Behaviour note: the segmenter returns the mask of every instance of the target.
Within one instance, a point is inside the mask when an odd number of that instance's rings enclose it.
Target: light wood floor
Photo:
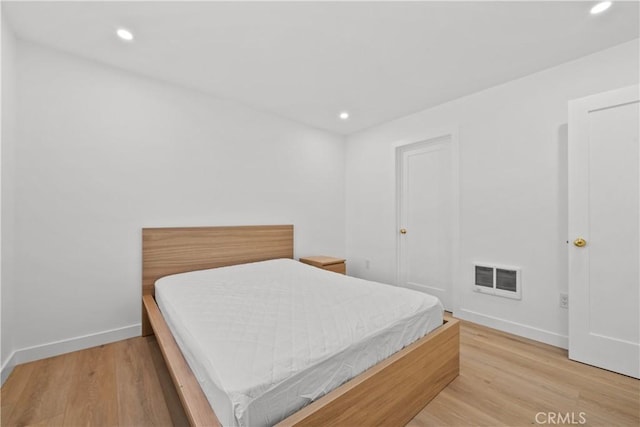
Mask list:
[[[640,381],[568,360],[566,351],[462,321],[461,334],[461,375],[436,397],[408,426],[414,427],[427,426],[520,426],[557,421],[558,413],[570,424],[586,420],[586,425],[619,426],[640,426]],[[154,338],[132,339],[18,366],[1,389],[1,426],[171,426],[186,426],[187,422]]]

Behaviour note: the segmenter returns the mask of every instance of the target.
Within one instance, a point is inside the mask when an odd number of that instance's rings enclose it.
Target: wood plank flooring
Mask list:
[[[461,374],[407,425],[411,427],[436,426],[509,426],[573,424],[611,426],[640,426],[640,381],[624,376],[568,360],[567,351],[466,322],[461,322]],[[188,426],[187,421],[154,337],[140,337],[17,366],[1,390],[1,426]]]
[[[1,391],[1,412],[0,425],[7,426],[189,426],[154,337],[140,337],[17,366],[4,384]]]

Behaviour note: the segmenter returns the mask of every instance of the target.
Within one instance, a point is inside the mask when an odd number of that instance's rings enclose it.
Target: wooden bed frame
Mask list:
[[[221,425],[181,352],[154,299],[154,283],[158,278],[177,273],[279,258],[293,258],[293,225],[275,225],[270,226],[197,227],[185,228],[146,228],[142,230],[143,250],[142,289],[143,301],[142,319],[143,335],[155,334],[191,426],[217,426]],[[277,426],[316,426],[333,425],[356,426],[383,425],[404,426],[459,373],[459,325],[457,320],[448,320],[440,327],[280,422]]]

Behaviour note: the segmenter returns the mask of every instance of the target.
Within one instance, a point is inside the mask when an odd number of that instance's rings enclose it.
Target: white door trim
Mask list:
[[[399,155],[400,149],[406,146],[443,138],[450,138],[451,147],[452,199],[452,235],[453,239],[451,252],[452,268],[452,279],[451,294],[452,308],[454,315],[459,309],[459,305],[457,287],[459,275],[460,207],[460,178],[459,155],[459,140],[457,126],[447,128],[435,129],[404,139],[391,143],[392,155],[395,160],[395,192],[396,216],[394,233],[396,237],[396,286],[400,286],[400,237],[399,230],[402,226],[401,222],[400,197],[401,177],[399,176],[401,159]]]

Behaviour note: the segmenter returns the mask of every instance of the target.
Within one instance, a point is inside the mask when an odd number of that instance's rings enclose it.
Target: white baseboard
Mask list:
[[[16,365],[88,348],[135,337],[141,335],[141,324],[135,324],[129,326],[73,338],[25,348],[14,351],[5,363],[0,369],[0,384],[3,384]],[[563,335],[519,323],[476,312],[468,309],[461,308],[453,314],[458,318],[534,340],[562,348],[568,349],[568,337]]]
[[[3,385],[6,380],[10,374],[13,370],[16,364],[15,362],[15,358],[16,352],[12,352],[8,359],[7,360],[0,368],[0,386]]]
[[[565,349],[568,349],[568,337],[560,334],[504,319],[461,308],[454,313],[455,317],[502,331]]]
[[[133,325],[101,332],[48,343],[16,350],[11,356],[2,368],[1,376],[2,384],[16,365],[59,355],[102,345],[142,335],[141,334],[141,324],[138,323]]]

